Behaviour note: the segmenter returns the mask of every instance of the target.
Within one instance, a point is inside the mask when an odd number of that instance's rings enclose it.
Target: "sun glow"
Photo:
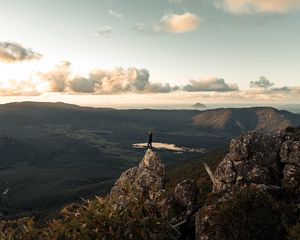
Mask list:
[[[7,95],[18,95],[22,94],[29,95],[38,95],[45,92],[48,92],[50,89],[49,83],[44,81],[39,78],[38,73],[48,71],[53,68],[53,67],[57,61],[53,61],[48,59],[43,58],[43,59],[39,61],[35,61],[15,63],[10,63],[0,62],[0,93]]]

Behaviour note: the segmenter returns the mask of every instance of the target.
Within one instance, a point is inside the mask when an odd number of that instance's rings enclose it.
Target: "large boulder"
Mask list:
[[[138,167],[134,167],[124,172],[115,183],[110,193],[110,198],[114,203],[121,204],[126,204],[127,201],[133,198],[144,199],[148,199],[154,201],[160,197],[164,191],[165,185],[165,168],[160,159],[159,155],[155,151],[148,149],[145,154],[143,160],[139,163]]]
[[[296,188],[299,189],[300,187],[300,141],[290,140],[286,141],[282,145],[280,153],[280,161],[284,164],[285,164],[283,171],[283,177],[282,182],[284,186],[292,188]]]
[[[282,132],[275,135],[266,135],[255,132],[249,132],[238,137],[232,140],[230,144],[229,152],[218,166],[214,174],[210,173],[213,181],[213,186],[212,201],[208,201],[205,206],[196,213],[196,239],[203,240],[211,239],[211,235],[214,229],[217,225],[214,218],[214,214],[222,205],[232,198],[235,192],[248,187],[253,188],[262,193],[266,192],[274,196],[285,191],[285,188],[300,189],[300,139],[295,135],[290,133]],[[299,200],[295,199],[296,203]]]
[[[175,186],[174,193],[174,199],[177,204],[188,209],[192,208],[195,202],[196,198],[196,193],[197,191],[195,182],[191,180],[183,180],[183,181],[179,183]]]
[[[235,187],[239,187],[252,184],[277,185],[280,181],[280,175],[281,177],[279,155],[282,141],[281,138],[277,136],[265,135],[254,132],[250,132],[232,140],[230,144],[230,148],[229,152],[217,168],[214,174],[214,184],[213,191],[219,191],[230,190]]]

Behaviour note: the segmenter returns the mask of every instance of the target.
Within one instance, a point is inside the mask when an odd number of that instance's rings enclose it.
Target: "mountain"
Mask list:
[[[202,129],[209,129],[213,132],[218,131],[224,134],[228,134],[232,136],[239,134],[246,131],[257,130],[261,130],[265,132],[273,132],[282,129],[286,128],[288,126],[296,126],[300,125],[300,119],[299,115],[286,111],[268,107],[256,107],[254,108],[241,108],[243,109],[236,108],[222,109],[210,110],[204,111],[200,113],[193,117],[193,123],[198,126]]]
[[[198,102],[198,103],[193,104],[192,107],[197,108],[206,108],[206,105],[203,104]]]
[[[4,199],[0,199],[0,210],[7,217],[16,217],[23,214],[30,215],[47,215],[65,204],[78,201],[82,198],[88,198],[95,195],[104,194],[108,192],[118,176],[125,170],[134,166],[143,154],[143,149],[133,148],[133,144],[147,142],[147,129],[152,129],[154,133],[154,142],[174,144],[179,147],[192,149],[199,148],[205,148],[207,152],[181,152],[162,149],[156,149],[167,168],[177,165],[204,158],[211,153],[227,146],[230,139],[247,130],[262,129],[267,131],[280,129],[292,124],[298,126],[299,115],[270,108],[228,109],[222,109],[202,111],[194,110],[153,110],[149,109],[135,110],[119,110],[107,108],[100,108],[82,107],[70,104],[60,103],[47,103],[21,102],[0,105],[0,178],[0,193],[10,188]],[[187,173],[198,174],[192,169],[183,167]],[[172,180],[177,178],[173,174]]]
[[[241,135],[231,140],[228,153],[223,159],[215,160],[225,154],[214,153],[210,158],[194,160],[183,165],[166,168],[157,152],[148,148],[139,164],[123,172],[112,188],[109,196],[91,199],[81,204],[74,204],[64,207],[57,218],[46,223],[37,222],[30,218],[25,218],[14,221],[1,221],[0,236],[16,239],[48,240],[53,239],[167,239],[190,239],[203,240],[210,239],[231,240],[276,239],[281,240],[290,239],[295,240],[299,239],[300,221],[300,213],[299,209],[300,199],[300,129],[290,128],[272,135],[252,131]],[[178,167],[185,171],[175,173],[178,179],[171,177]],[[175,185],[169,183],[171,179],[176,181]],[[190,168],[189,175],[185,170]]]

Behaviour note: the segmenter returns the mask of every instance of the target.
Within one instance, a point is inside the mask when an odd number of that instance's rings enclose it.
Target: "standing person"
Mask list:
[[[147,143],[148,147],[148,148],[152,149],[152,138],[153,134],[151,130],[149,130],[148,135],[148,145]]]

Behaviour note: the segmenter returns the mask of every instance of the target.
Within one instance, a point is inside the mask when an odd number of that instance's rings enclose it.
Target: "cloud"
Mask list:
[[[101,94],[111,94],[134,93],[166,93],[180,89],[177,86],[173,87],[168,84],[158,83],[153,83],[149,81],[150,75],[148,69],[127,68],[129,69],[117,68],[111,70],[97,69],[91,70],[87,77],[78,75],[73,77],[70,69],[71,65],[69,62],[63,62],[50,71],[43,73],[38,73],[38,78],[47,83],[48,88],[48,92],[80,93]]]
[[[294,88],[292,87],[283,86],[285,87],[273,88],[270,90],[273,92],[291,92],[294,90],[300,89],[295,87]]]
[[[172,86],[168,83],[164,84],[160,83],[154,83],[146,85],[144,90],[145,92],[154,93],[169,93],[175,91],[180,90],[180,87],[176,86]]]
[[[200,23],[200,19],[197,15],[187,12],[183,14],[172,14],[174,13],[164,15],[161,19],[158,24],[147,25],[143,23],[137,24],[134,29],[139,32],[142,33],[148,34],[163,33],[183,33],[193,31],[195,31],[198,27]]]
[[[71,88],[74,92],[83,93],[94,93],[95,89],[95,82],[91,79],[78,76],[77,75],[70,83],[70,90]]]
[[[123,14],[116,12],[110,9],[108,11],[109,14],[115,17],[120,19],[123,18]]]
[[[23,46],[17,43],[9,42],[0,42],[0,61],[11,63],[16,62],[23,61],[36,60],[41,59],[42,55],[33,51],[32,49],[23,47]]]
[[[96,32],[96,33],[89,34],[89,36],[94,37],[108,37],[113,33],[113,29],[112,27],[108,25],[104,25],[104,26],[99,27],[97,31]]]
[[[67,84],[70,79],[70,74],[71,70],[70,69],[71,63],[67,61],[65,61],[60,64],[56,65],[54,69],[44,73],[39,73],[37,74],[39,78],[43,81],[47,82],[49,85],[49,91],[54,92],[63,92],[66,88]]]
[[[194,14],[188,12],[181,15],[174,14],[170,14],[166,15],[161,19],[161,23],[168,32],[177,33],[181,33],[191,31],[193,31],[197,29],[200,22],[199,18]]]
[[[265,13],[285,13],[292,10],[299,9],[300,7],[300,1],[298,0],[217,0],[217,1],[216,5],[221,8],[222,8],[227,11],[236,14],[244,14]]]
[[[262,88],[267,89],[273,86],[274,84],[275,83],[271,83],[266,77],[262,76],[258,81],[251,81],[250,83],[250,87],[253,88]]]
[[[238,85],[236,84],[230,84],[226,83],[224,79],[220,78],[212,77],[206,77],[206,78],[198,80],[190,80],[190,83],[182,87],[183,91],[192,92],[209,92],[214,91],[219,92],[223,92],[238,91],[239,89]]]
[[[182,96],[183,101],[199,101],[199,99],[206,101],[243,102],[265,102],[276,101],[280,102],[287,101],[294,102],[300,100],[300,86],[276,86],[265,77],[261,77],[256,81],[251,81],[249,89],[244,90],[240,90],[237,84],[229,83],[222,78],[212,77],[207,77],[195,80],[191,80],[187,83],[181,86],[172,85],[168,83],[154,82],[150,81],[150,72],[146,69],[141,69],[134,67],[125,69],[121,67],[109,70],[100,68],[93,69],[85,75],[74,75],[72,63],[65,61],[53,67],[51,70],[40,72],[33,72],[28,76],[24,76],[24,79],[20,78],[14,79],[0,79],[0,96],[37,96],[46,93],[64,93],[64,95],[81,95],[83,94],[94,95],[117,95],[129,93],[127,95],[146,94],[142,97],[151,99],[151,96],[162,99],[171,99],[175,101],[175,96]]]
[[[149,79],[150,77],[149,71],[147,69],[127,68],[129,69],[117,68],[116,69],[109,71],[99,69],[97,70],[91,71],[88,78],[86,78],[86,82],[89,86],[93,85],[93,93],[98,94],[112,94],[133,92],[136,93],[144,93],[149,92],[153,93],[160,92],[170,92],[174,90],[170,85],[166,84],[158,83],[151,83]],[[75,89],[73,86],[72,91],[83,92],[81,89]],[[73,85],[71,81],[71,87]]]

